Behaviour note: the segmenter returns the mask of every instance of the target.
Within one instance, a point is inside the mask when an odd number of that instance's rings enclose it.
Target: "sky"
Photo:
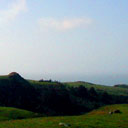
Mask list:
[[[95,83],[108,85],[119,84],[123,83],[128,84],[128,12],[128,1],[126,0],[53,0],[0,0],[0,74],[4,75],[14,71],[17,72],[27,79],[50,79],[62,81],[78,81],[78,80],[91,82]]]

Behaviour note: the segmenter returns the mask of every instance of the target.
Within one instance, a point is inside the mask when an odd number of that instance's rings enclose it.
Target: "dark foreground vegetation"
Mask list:
[[[59,82],[45,81],[42,80],[38,82],[39,81],[30,81],[26,80],[16,73],[12,73],[8,75],[0,77],[0,106],[14,107],[23,109],[31,111],[38,113],[40,113],[51,116],[56,115],[76,115],[83,114],[101,106],[107,105],[110,104],[119,104],[128,103],[128,96],[107,94],[109,93],[103,91],[101,92],[97,91],[92,87],[88,89],[81,85],[81,86],[74,87],[72,86],[68,86]]]

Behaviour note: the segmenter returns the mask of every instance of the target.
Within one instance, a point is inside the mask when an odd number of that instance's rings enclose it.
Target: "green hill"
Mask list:
[[[128,102],[128,89],[116,86],[108,86],[98,85],[91,83],[81,81],[64,83],[49,81],[42,81],[27,80],[22,77],[17,73],[13,72],[6,76],[0,76],[0,105],[8,107],[0,107],[0,128],[36,128],[34,127],[41,128],[55,128],[64,127],[58,125],[60,122],[71,125],[71,128],[128,128],[128,105],[124,104]],[[57,115],[59,117],[49,117],[33,118],[41,115],[36,113],[43,113],[44,115],[53,116]],[[114,114],[110,115],[109,112],[118,109],[122,112],[119,114]],[[100,109],[94,110],[99,107],[107,105],[108,104],[123,104],[121,105],[114,105],[98,108]],[[79,115],[81,114],[86,114],[79,116],[63,116],[66,115]],[[21,108],[26,110],[16,109],[16,108]],[[14,108],[10,108],[9,106],[13,106]],[[92,110],[94,111],[87,113]]]
[[[84,87],[89,88],[94,87],[98,92],[102,92],[105,91],[109,94],[116,95],[123,95],[128,96],[128,85],[127,88],[122,86],[111,86],[99,85],[86,82],[67,82],[64,84],[68,85],[66,86],[77,87],[81,85],[86,86]]]
[[[17,73],[13,72],[9,74],[9,75],[0,77],[0,106],[12,107],[32,111],[32,112],[41,113],[48,116],[57,116],[76,115],[80,115],[88,112],[102,106],[110,104],[123,104],[128,103],[128,89],[124,88],[98,85],[91,83],[83,82],[81,81],[69,83],[61,83],[56,81],[48,80],[43,80],[37,81],[31,80],[27,80],[22,77]]]
[[[120,105],[114,105],[103,107],[102,107],[87,114],[80,116],[74,116],[56,117],[47,117],[37,118],[29,119],[10,121],[5,121],[0,123],[0,128],[35,128],[60,128],[61,126],[57,125],[61,122],[68,124],[70,124],[69,128],[128,128],[128,105],[124,104]],[[121,113],[117,114],[116,113],[111,115],[109,113],[110,111],[118,109],[122,112]],[[62,128],[64,128],[63,125]]]
[[[63,83],[64,84],[68,86],[75,87],[77,87],[81,85],[86,86],[84,87],[89,88],[94,87],[98,92],[102,92],[105,91],[110,94],[115,95],[121,95],[128,96],[128,85],[122,84],[117,85],[113,86],[98,85],[96,84],[82,81],[79,81],[75,82],[67,82]],[[34,87],[38,86],[36,87],[41,86],[46,86],[50,85],[51,87],[51,85],[56,86],[62,84],[62,83],[56,82],[43,81],[41,82],[34,80],[26,80],[21,77],[18,73],[14,72],[10,73],[9,75],[1,76],[0,77],[0,85],[5,86],[5,85],[9,85],[13,82],[11,81],[15,81],[14,80],[19,82],[17,83],[23,86],[30,85],[36,86]]]
[[[21,119],[32,118],[41,116],[41,114],[36,113],[29,111],[15,108],[9,107],[0,107],[0,121],[7,120]]]
[[[86,86],[84,87],[89,88],[94,87],[98,92],[102,92],[106,91],[108,94],[117,95],[121,95],[128,96],[128,85],[117,85],[119,86],[115,85],[117,86],[112,86],[100,85],[92,83],[80,81],[76,81],[78,82],[64,82],[63,84],[67,86],[73,87],[77,87],[81,85]],[[42,86],[51,85],[55,85],[55,86],[60,84],[56,82],[44,82],[46,81],[42,82],[41,82],[33,80],[27,80],[31,83],[30,84],[39,86],[43,85]]]
[[[124,84],[117,84],[119,85],[114,85],[114,87],[117,87],[124,88],[128,89],[128,85]]]

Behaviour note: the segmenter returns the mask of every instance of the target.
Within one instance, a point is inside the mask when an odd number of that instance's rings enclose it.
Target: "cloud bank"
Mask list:
[[[16,18],[21,12],[26,10],[27,9],[26,4],[26,0],[18,0],[10,4],[8,8],[4,10],[0,10],[0,26],[7,25],[11,23],[12,21],[16,19]]]
[[[39,25],[43,28],[48,28],[62,31],[65,30],[63,31],[68,30],[69,30],[77,28],[81,28],[86,27],[92,23],[92,20],[88,18],[78,18],[66,19],[58,20],[60,19],[48,18],[42,18],[40,19],[39,20]]]

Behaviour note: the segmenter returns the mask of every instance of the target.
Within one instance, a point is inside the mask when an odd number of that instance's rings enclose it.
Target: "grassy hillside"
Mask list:
[[[119,85],[114,85],[114,87],[127,88],[128,90],[128,85],[124,84],[117,84]]]
[[[32,119],[28,119],[11,121],[5,121],[0,123],[0,128],[36,128],[34,127],[41,128],[60,128],[60,126],[58,124],[61,122],[63,122],[71,125],[70,128],[128,128],[128,105],[124,104],[125,105],[114,105],[103,107],[97,110],[95,110],[87,114],[81,116],[77,116],[61,117],[45,117]],[[122,112],[120,114],[116,114],[108,115],[109,111],[115,110],[118,109]]]
[[[128,86],[126,87],[119,85],[121,86],[111,86],[99,85],[87,82],[64,82],[66,83],[62,83],[68,86],[75,87],[77,87],[81,85],[86,86],[84,87],[89,88],[94,87],[98,92],[102,92],[105,91],[110,94],[115,95],[121,95],[128,96]],[[50,85],[58,85],[58,83],[54,82],[42,82],[31,80],[28,81],[33,85],[43,85],[41,86]]]
[[[86,87],[87,88],[89,88],[93,87],[98,91],[100,92],[105,91],[110,94],[119,95],[123,95],[127,96],[128,94],[128,88],[119,87],[109,86],[99,85],[93,84],[86,82],[68,82],[64,84],[67,84],[65,85],[76,87],[82,85]]]
[[[0,107],[0,121],[6,120],[21,119],[32,118],[42,116],[39,114],[35,113],[25,110],[15,108],[7,107]]]
[[[0,77],[0,106],[12,107],[19,108],[26,110],[32,111],[37,113],[41,113],[45,115],[51,116],[55,116],[76,115],[80,115],[84,113],[88,112],[104,105],[128,103],[128,96],[118,96],[121,95],[127,95],[127,89],[116,87],[110,87],[92,84],[92,83],[81,82],[67,83],[54,82],[50,80],[45,81],[43,80],[38,81],[28,80],[25,79],[17,73],[13,72],[9,74],[10,75]],[[95,88],[99,91],[97,91],[93,88]],[[79,85],[84,85],[82,86]],[[86,88],[91,88],[89,89]]]
[[[82,85],[86,87],[87,88],[89,88],[94,87],[97,91],[101,92],[106,91],[108,93],[114,95],[112,94],[117,95],[121,95],[128,96],[128,86],[119,85],[115,86],[111,86],[99,85],[87,82],[77,81],[79,82],[68,82],[62,83],[68,86],[71,86],[76,87]],[[34,80],[27,80],[28,82],[29,83],[34,86],[36,85],[37,86],[55,85],[59,85],[61,83],[55,82],[47,82],[43,81],[45,82],[41,82]],[[0,76],[0,84],[8,84],[12,81],[10,81],[10,76],[8,75],[4,75],[6,76]]]

